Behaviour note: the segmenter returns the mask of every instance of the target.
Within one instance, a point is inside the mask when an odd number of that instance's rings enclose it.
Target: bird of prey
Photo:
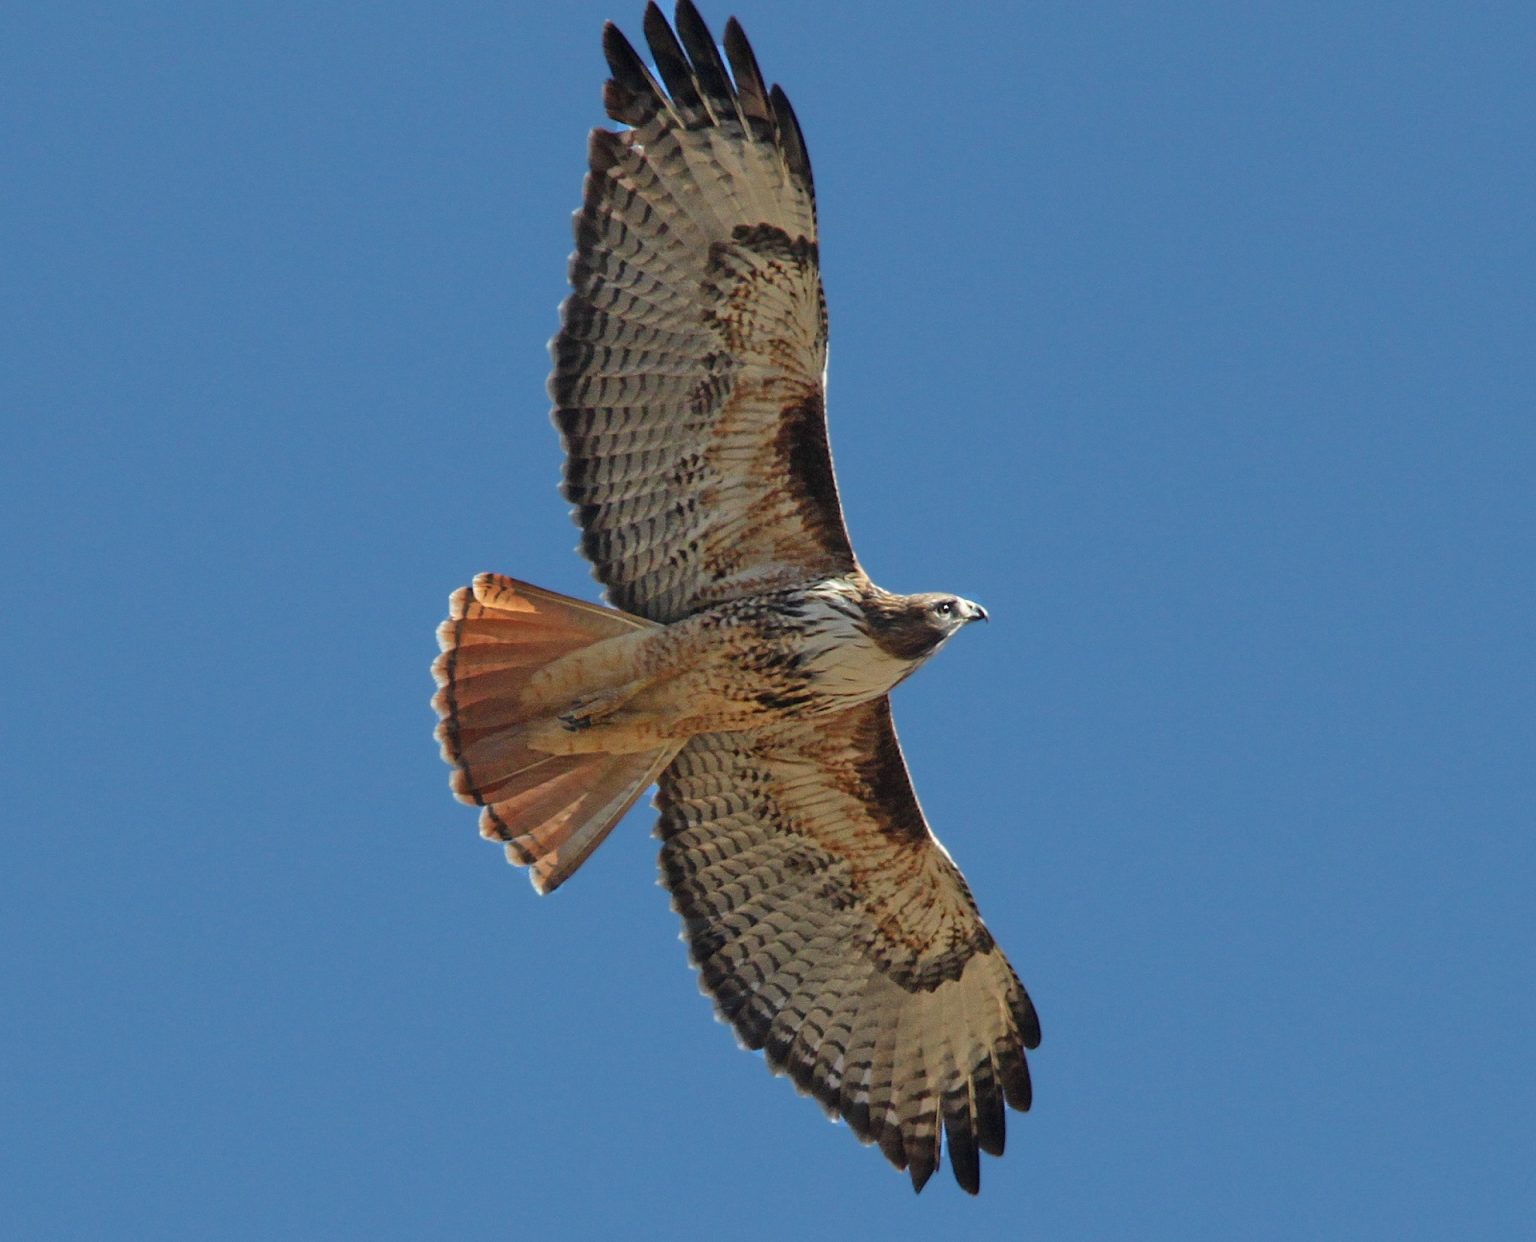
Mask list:
[[[941,1137],[958,1184],[976,1193],[981,1152],[1002,1154],[1006,1107],[1028,1109],[1032,1092],[1024,1052],[1039,1044],[1038,1020],[1027,994],[980,917],[966,883],[921,813],[893,726],[888,693],[985,609],[952,593],[892,594],[873,584],[852,553],[835,482],[824,414],[827,335],[811,169],[801,129],[782,89],[768,87],[738,22],[726,24],[722,54],[692,3],[680,0],[674,30],[653,2],[643,20],[655,73],[614,25],[604,27],[606,113],[624,128],[594,130],[549,389],[566,454],[563,488],[611,608],[585,603],[490,573],[452,595],[436,661],[438,736],[459,799],[480,806],[480,826],[545,894],[568,879],[645,789],[658,784],[660,868],[704,988],[742,1041],[923,1187],[939,1163]]]

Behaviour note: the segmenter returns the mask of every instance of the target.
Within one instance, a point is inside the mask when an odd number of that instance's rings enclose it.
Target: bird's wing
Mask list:
[[[918,1190],[938,1165],[941,1128],[956,1180],[973,1194],[979,1186],[979,1152],[1002,1153],[1005,1105],[1027,1109],[1031,1093],[1024,1051],[1039,1044],[1039,1023],[1027,994],[983,923],[963,877],[930,830],[918,805],[893,727],[887,698],[764,734],[709,734],[692,739],[660,778],[660,867],[704,987],[746,1046],[764,1051],[767,1062],[909,1173]]]
[[[577,247],[570,264],[571,294],[563,308],[549,387],[567,454],[564,490],[584,531],[583,547],[614,606],[655,621],[670,622],[711,604],[800,581],[855,571],[833,473],[825,420],[826,313],[820,278],[811,170],[798,123],[780,87],[768,88],[735,19],[725,27],[726,65],[692,3],[679,3],[676,35],[653,3],[643,24],[661,83],[612,23],[605,27],[604,46],[612,74],[604,92],[607,113],[630,129],[592,131],[583,203],[574,220]]]

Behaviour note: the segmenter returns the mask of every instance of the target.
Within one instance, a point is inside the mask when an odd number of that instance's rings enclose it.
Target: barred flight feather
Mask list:
[[[679,7],[677,35],[652,5],[644,26],[660,82],[615,27],[605,29],[604,44],[612,75],[604,94],[608,113],[628,130],[593,132],[583,204],[575,220],[570,296],[563,309],[550,389],[567,454],[565,492],[584,531],[583,547],[615,606],[652,620],[672,621],[739,593],[743,582],[787,584],[854,570],[827,445],[820,384],[826,356],[825,310],[817,261],[814,191],[799,127],[781,91],[767,89],[738,25],[727,26],[725,61],[691,4]],[[689,494],[698,504],[635,537],[633,529],[657,515],[657,495]],[[643,432],[622,414],[643,409]]]
[[[886,699],[879,700],[829,719],[761,734],[713,734],[692,739],[661,777],[660,866],[704,986],[746,1047],[767,1049],[770,1068],[787,1075],[922,1185],[936,1168],[940,1126],[956,1178],[969,1191],[979,1186],[978,1151],[1002,1151],[1005,1106],[1028,1106],[1023,1050],[1039,1043],[1038,1024],[1027,996],[980,920],[965,883],[924,823],[905,772],[883,771],[877,787],[856,774],[870,769],[870,752],[900,761]]]

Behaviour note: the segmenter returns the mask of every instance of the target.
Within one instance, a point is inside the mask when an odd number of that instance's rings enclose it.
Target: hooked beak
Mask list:
[[[979,620],[985,622],[989,620],[989,616],[986,609],[980,605],[967,601],[969,611],[966,619],[968,623]]]

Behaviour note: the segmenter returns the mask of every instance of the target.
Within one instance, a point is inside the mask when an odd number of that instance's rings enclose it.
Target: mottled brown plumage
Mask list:
[[[923,1186],[938,1164],[942,1142],[959,1185],[977,1191],[980,1152],[1002,1153],[1005,1107],[1028,1108],[1031,1087],[1023,1053],[1040,1039],[1033,1007],[919,808],[893,726],[887,693],[984,609],[951,594],[895,595],[877,588],[857,565],[843,520],[827,437],[824,380],[827,338],[810,161],[784,92],[767,87],[739,25],[727,23],[723,59],[691,2],[681,2],[675,33],[652,3],[643,23],[656,75],[611,24],[605,30],[607,112],[627,129],[594,132],[550,389],[566,453],[564,491],[583,530],[582,545],[615,608],[603,609],[490,574],[455,594],[439,634],[437,731],[458,797],[481,807],[481,828],[547,893],[571,875],[648,785],[659,783],[661,865],[703,986],[742,1040]]]

